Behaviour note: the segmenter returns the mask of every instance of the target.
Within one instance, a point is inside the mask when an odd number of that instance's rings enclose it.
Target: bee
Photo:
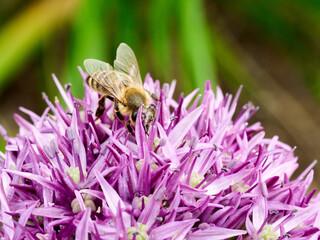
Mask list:
[[[99,100],[97,109],[95,115],[97,119],[103,115],[105,108],[105,99],[108,98],[114,102],[114,111],[119,120],[123,122],[125,126],[132,135],[134,135],[133,130],[130,123],[135,126],[138,110],[142,105],[142,115],[144,119],[144,129],[147,134],[151,124],[154,120],[156,115],[156,106],[151,102],[151,98],[158,102],[158,97],[154,94],[145,89],[144,89],[136,57],[132,49],[126,43],[121,43],[118,48],[113,68],[110,64],[94,59],[85,59],[84,64],[85,68],[89,75],[86,81],[88,86],[102,95],[102,96]],[[125,116],[130,116],[129,120],[125,121]]]

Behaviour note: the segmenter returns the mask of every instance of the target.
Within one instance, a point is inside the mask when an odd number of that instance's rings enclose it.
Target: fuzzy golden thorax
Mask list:
[[[140,106],[147,107],[150,103],[150,97],[143,88],[139,87],[129,87],[124,90],[122,94],[122,99],[125,105],[121,104],[120,103],[119,110],[122,115],[130,115],[134,112],[138,110]]]

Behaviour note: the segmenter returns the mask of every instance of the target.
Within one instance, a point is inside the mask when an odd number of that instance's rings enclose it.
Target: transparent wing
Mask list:
[[[108,95],[112,95],[116,98],[121,102],[123,102],[121,98],[123,88],[127,83],[126,77],[124,74],[114,71],[111,65],[107,63],[98,60],[92,59],[87,59],[84,61],[84,65],[87,71],[90,76],[87,81],[88,85],[92,88],[97,91]]]
[[[127,44],[123,43],[121,43],[118,48],[117,50],[117,54],[116,59],[114,62],[114,69],[120,72],[129,76],[129,82],[131,79],[132,83],[138,84],[142,86],[142,82],[138,64],[136,57],[133,51]]]
[[[86,70],[90,76],[91,76],[97,72],[99,72],[103,71],[108,72],[113,70],[113,67],[109,64],[102,61],[101,61],[94,59],[88,59],[84,60],[84,65]]]

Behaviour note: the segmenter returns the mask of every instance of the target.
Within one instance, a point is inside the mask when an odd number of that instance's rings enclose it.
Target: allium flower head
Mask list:
[[[107,100],[105,114],[95,122],[94,115],[99,95],[84,84],[85,92],[83,100],[72,97],[70,85],[63,88],[54,75],[54,80],[67,107],[64,109],[57,97],[52,103],[46,95],[42,95],[48,106],[41,116],[23,108],[19,109],[30,117],[31,123],[15,113],[14,118],[19,126],[19,135],[10,138],[2,127],[1,132],[7,143],[5,153],[1,153],[1,182],[0,186],[1,218],[0,236],[6,239],[134,239],[138,240],[185,239],[195,240],[218,239],[319,239],[320,211],[319,196],[315,190],[306,193],[313,179],[312,165],[295,180],[289,180],[299,164],[292,148],[279,141],[278,137],[266,138],[260,123],[248,124],[249,120],[258,109],[251,104],[245,105],[238,115],[234,116],[241,88],[234,97],[228,94],[224,95],[219,87],[213,92],[210,82],[206,83],[203,96],[197,95],[198,89],[186,96],[181,95],[177,102],[173,98],[175,82],[161,86],[148,75],[143,86],[160,97],[157,107],[157,116],[146,135],[139,110],[135,127],[135,137],[129,134],[121,121],[114,117],[112,101]],[[80,70],[82,78],[86,79],[87,75]]]

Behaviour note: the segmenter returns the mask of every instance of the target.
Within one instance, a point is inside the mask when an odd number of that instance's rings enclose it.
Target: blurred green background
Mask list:
[[[86,58],[94,58],[113,63],[117,46],[122,42],[126,42],[136,53],[143,77],[148,71],[155,78],[164,83],[174,79],[178,81],[176,93],[182,92],[186,94],[198,87],[202,89],[206,80],[211,78],[213,85],[220,85],[225,92],[235,93],[240,85],[244,86],[239,105],[250,101],[261,108],[251,122],[261,121],[268,137],[278,135],[280,140],[297,147],[295,151],[302,169],[320,156],[320,40],[320,1],[314,0],[295,1],[279,0],[243,1],[164,0],[138,1],[122,0],[45,0],[41,1],[5,0],[0,2],[0,122],[8,131],[10,135],[16,134],[18,129],[12,118],[13,113],[18,111],[18,105],[32,110],[39,114],[44,110],[45,105],[41,98],[41,91],[46,92],[51,99],[58,94],[51,77],[52,72],[64,83],[71,82],[74,95],[82,97],[82,80],[77,69]],[[320,166],[315,168],[319,176]],[[0,142],[3,150],[6,143]]]

